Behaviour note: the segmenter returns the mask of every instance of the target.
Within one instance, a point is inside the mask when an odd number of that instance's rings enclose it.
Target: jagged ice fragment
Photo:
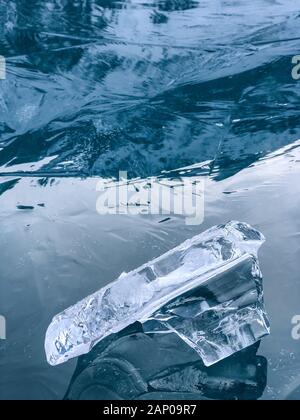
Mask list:
[[[178,334],[183,340],[197,351],[206,366],[212,365],[236,352],[252,345],[270,332],[267,316],[264,308],[262,278],[258,263],[257,252],[265,240],[262,234],[245,223],[231,222],[227,224],[215,227],[191,239],[160,257],[129,273],[122,274],[119,279],[56,316],[49,327],[46,335],[45,348],[48,362],[52,365],[57,365],[70,359],[87,353],[101,340],[113,333],[117,333],[136,321],[143,323],[145,332],[172,332]]]

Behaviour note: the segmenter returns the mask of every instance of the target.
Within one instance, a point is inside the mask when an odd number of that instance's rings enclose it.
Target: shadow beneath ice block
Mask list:
[[[259,343],[244,350],[209,368],[205,367],[198,355],[175,334],[144,334],[141,325],[137,323],[121,333],[111,337],[100,343],[87,355],[80,357],[65,399],[70,400],[170,400],[198,399],[255,400],[261,397],[265,389],[267,381],[267,362],[265,358],[257,355]]]

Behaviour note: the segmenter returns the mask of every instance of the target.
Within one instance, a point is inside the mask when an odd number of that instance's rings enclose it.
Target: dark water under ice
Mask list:
[[[300,282],[299,271],[300,249],[300,117],[299,104],[300,82],[292,78],[292,57],[300,53],[299,44],[300,11],[295,0],[194,0],[47,0],[0,1],[0,54],[7,59],[6,80],[0,80],[0,313],[7,321],[7,340],[0,340],[0,399],[123,398],[265,398],[300,398],[300,342],[292,337],[292,318],[300,313]],[[260,256],[264,279],[266,304],[273,332],[258,348],[253,348],[207,370],[203,367],[194,352],[173,336],[146,336],[139,329],[139,325],[103,343],[89,355],[55,368],[47,366],[43,347],[46,328],[55,314],[116,278],[120,273],[137,267],[211,226],[233,219],[248,222],[263,232],[267,239]],[[161,224],[162,216],[99,216],[96,211],[98,178],[117,177],[120,170],[128,172],[129,178],[159,176],[164,170],[182,174],[181,168],[204,162],[205,166],[195,174],[205,180],[205,218],[202,226],[186,226],[184,218],[173,216]]]

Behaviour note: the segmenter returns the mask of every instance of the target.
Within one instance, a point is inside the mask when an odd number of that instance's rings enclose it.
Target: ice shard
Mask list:
[[[99,341],[113,333],[117,333],[138,320],[143,323],[147,332],[174,332],[198,352],[205,365],[209,366],[253,344],[269,333],[269,325],[263,302],[262,278],[258,263],[257,254],[265,239],[262,234],[245,223],[229,222],[228,224],[215,227],[191,239],[160,257],[129,273],[123,274],[114,282],[56,316],[49,327],[46,335],[45,348],[48,362],[52,365],[57,365],[77,356],[88,353]]]

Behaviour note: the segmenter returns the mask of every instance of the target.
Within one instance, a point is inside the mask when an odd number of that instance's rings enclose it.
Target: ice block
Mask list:
[[[230,222],[225,225],[215,227],[189,240],[158,258],[129,273],[124,273],[117,280],[58,315],[54,318],[46,333],[45,348],[48,362],[52,365],[57,365],[70,359],[87,353],[100,341],[111,334],[118,332],[137,321],[144,323],[146,332],[174,332],[197,351],[207,367],[258,341],[270,332],[267,316],[264,308],[262,278],[258,263],[257,253],[265,239],[262,234],[247,224],[238,222]]]

